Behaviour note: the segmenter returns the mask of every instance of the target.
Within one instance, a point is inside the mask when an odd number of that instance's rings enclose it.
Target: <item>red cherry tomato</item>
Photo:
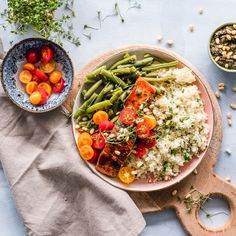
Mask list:
[[[136,156],[139,158],[143,158],[147,152],[147,149],[146,149],[141,143],[137,144],[137,150],[136,148],[137,152]]]
[[[156,140],[156,136],[154,132],[150,131],[149,136],[147,138],[140,140],[140,143],[146,148],[151,148],[155,146],[157,142]]]
[[[93,157],[89,160],[88,161],[93,164],[97,163],[98,157],[99,157],[99,153],[98,150],[94,149],[94,153]]]
[[[148,124],[144,121],[143,122],[139,122],[136,127],[137,131],[137,137],[141,139],[144,139],[148,137],[150,132],[150,129]]]
[[[37,79],[35,79],[41,82],[47,81],[48,80],[48,76],[41,70],[37,68],[33,73],[34,75]]]
[[[94,133],[92,136],[93,142],[92,147],[96,149],[103,149],[103,148],[105,145],[105,139],[102,133],[100,132],[96,132],[98,133]]]
[[[52,48],[51,48],[48,46],[43,46],[41,49],[40,53],[41,55],[41,61],[43,64],[47,64],[48,63],[52,60],[54,56],[54,52],[53,52]]]
[[[52,85],[52,89],[54,93],[59,93],[63,90],[65,86],[65,82],[64,79],[62,79],[57,83]]]
[[[29,49],[26,53],[26,58],[27,62],[33,64],[39,61],[40,57],[39,56],[38,50],[34,48]]]
[[[136,118],[137,117],[136,112],[134,109],[127,107],[126,107],[121,111],[120,115],[120,119],[122,122],[123,123],[127,125],[130,125],[134,123]]]
[[[38,87],[36,91],[40,92],[42,98],[40,103],[39,104],[39,105],[43,105],[47,102],[48,98],[48,95],[45,89],[41,88]]]
[[[99,124],[99,130],[101,131],[112,130],[114,126],[114,124],[110,121],[106,120],[102,122]]]

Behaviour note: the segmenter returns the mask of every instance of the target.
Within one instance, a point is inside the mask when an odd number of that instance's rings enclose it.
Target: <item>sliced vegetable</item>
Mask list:
[[[44,64],[46,64],[50,62],[53,58],[54,57],[54,53],[51,47],[47,46],[43,46],[40,51],[41,58],[41,62]]]
[[[38,81],[43,82],[48,80],[48,77],[41,69],[37,68],[34,72],[34,74],[37,78]]]
[[[87,161],[93,158],[94,154],[94,152],[93,148],[89,145],[85,145],[83,146],[79,149],[81,157],[85,160]]]
[[[62,77],[62,73],[60,71],[56,70],[54,71],[49,75],[49,79],[51,83],[56,84],[60,81]]]
[[[145,146],[140,143],[137,144],[137,150],[136,148],[137,154],[135,155],[139,158],[143,158],[147,152],[147,148],[145,147],[143,147]]]
[[[32,81],[28,83],[27,83],[25,88],[27,93],[27,94],[31,95],[37,88],[38,84],[36,81]]]
[[[38,91],[33,92],[30,96],[30,101],[33,105],[37,105],[40,104],[40,103],[42,99],[41,93]]]
[[[112,130],[114,126],[114,124],[110,121],[106,120],[102,122],[99,124],[99,130],[102,131]]]
[[[40,59],[39,53],[37,49],[33,48],[32,48],[28,50],[26,54],[26,58],[27,62],[32,64],[37,63]]]
[[[41,95],[41,100],[39,104],[39,105],[43,105],[47,102],[48,98],[48,94],[45,89],[41,88],[40,89],[38,86],[37,91],[39,91]]]
[[[150,131],[150,133],[148,137],[144,139],[142,139],[140,140],[140,144],[146,148],[151,148],[155,146],[157,142],[156,140],[156,136],[154,132]]]
[[[129,107],[125,107],[121,112],[120,114],[120,118],[121,122],[127,125],[130,125],[134,123],[136,118],[137,117],[136,112],[135,110]]]
[[[27,70],[23,70],[20,74],[19,76],[19,80],[23,83],[25,84],[29,83],[32,79],[33,76],[32,76],[31,72]]]
[[[92,147],[96,149],[100,149],[99,150],[104,148],[105,144],[105,139],[102,133],[100,132],[96,132],[98,133],[94,133],[92,136],[93,142]]]
[[[53,84],[52,89],[54,93],[59,93],[63,90],[65,86],[65,82],[63,78],[58,82],[59,83]]]
[[[48,74],[52,73],[55,69],[56,68],[56,64],[54,60],[51,61],[46,64],[41,63],[39,66],[42,71],[47,74]]]
[[[94,149],[92,150],[94,150],[94,154],[92,158],[89,160],[88,161],[93,164],[96,164],[99,156],[99,154],[98,150]]]
[[[80,134],[78,138],[78,147],[80,148],[85,145],[88,145],[92,146],[93,142],[93,140],[90,134],[86,132],[84,132]]]
[[[144,121],[143,122],[139,122],[136,127],[137,131],[137,137],[141,139],[144,139],[148,137],[150,132],[150,129],[148,124]]]
[[[50,96],[52,92],[52,87],[50,86],[51,85],[46,82],[40,82],[42,83],[38,84],[38,88],[42,88],[47,92],[48,96]]]
[[[30,63],[27,63],[23,65],[23,69],[26,70],[31,71],[31,72],[35,70],[35,66],[34,65]]]
[[[143,118],[145,122],[149,125],[150,130],[154,129],[156,127],[157,123],[157,122],[154,116],[150,115],[145,115]]]
[[[108,120],[109,116],[108,116],[107,112],[103,111],[97,111],[93,116],[93,120],[95,124],[99,125],[101,123]]]
[[[118,176],[121,181],[126,184],[130,184],[131,183],[135,180],[135,176],[132,173],[133,169],[131,167],[127,166],[128,167],[122,167],[119,171]]]

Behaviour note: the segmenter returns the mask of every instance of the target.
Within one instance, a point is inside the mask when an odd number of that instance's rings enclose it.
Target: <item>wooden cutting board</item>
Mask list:
[[[204,84],[212,101],[214,113],[214,124],[213,137],[205,157],[198,167],[197,170],[197,174],[193,173],[179,183],[167,189],[153,192],[129,192],[130,197],[132,198],[138,207],[143,213],[161,211],[170,208],[174,208],[185,229],[190,235],[199,236],[211,235],[224,236],[236,236],[236,189],[231,184],[215,174],[213,169],[218,157],[222,140],[222,120],[220,108],[214,93],[207,82],[200,73],[187,62],[184,59],[177,56],[181,62],[184,62],[184,64],[193,68],[193,72],[197,75]],[[231,209],[231,214],[228,223],[222,227],[215,230],[209,229],[203,226],[200,222],[198,213],[199,211],[199,206],[193,205],[191,212],[187,211],[184,201],[180,201],[179,198],[183,199],[191,190],[191,186],[193,186],[205,196],[221,196],[227,200]],[[129,50],[134,50],[144,46],[144,45],[135,45],[110,51],[99,56],[94,59],[80,70],[75,79],[72,91],[70,96],[64,104],[67,109],[71,111],[73,103],[86,74],[98,66],[98,65],[114,55]],[[172,192],[177,189],[177,194],[173,196]],[[196,192],[190,195],[196,198]],[[158,48],[147,46],[145,45],[147,47],[158,50]],[[176,58],[176,53],[172,55]]]

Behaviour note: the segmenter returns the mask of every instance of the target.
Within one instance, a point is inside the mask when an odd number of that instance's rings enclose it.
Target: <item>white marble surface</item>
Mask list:
[[[224,177],[231,177],[233,184],[236,184],[236,174],[235,170],[236,162],[236,141],[235,137],[236,125],[236,115],[233,110],[233,125],[230,129],[226,124],[225,114],[230,110],[229,103],[236,102],[236,93],[232,92],[231,88],[236,85],[236,75],[223,72],[214,66],[208,57],[207,48],[208,39],[212,31],[219,25],[226,22],[232,22],[235,18],[236,0],[180,0],[139,0],[142,6],[141,9],[130,9],[127,13],[126,11],[131,1],[125,0],[117,0],[121,10],[125,18],[125,22],[121,23],[119,17],[112,17],[103,22],[101,30],[83,30],[84,24],[98,26],[98,22],[96,16],[96,11],[101,10],[104,15],[111,13],[113,6],[116,1],[110,0],[80,0],[75,3],[77,16],[74,18],[75,32],[80,36],[82,45],[77,48],[67,43],[64,44],[65,49],[68,51],[74,63],[76,70],[87,63],[90,59],[107,50],[124,45],[138,43],[156,45],[166,48],[165,41],[172,38],[175,42],[173,50],[187,59],[201,71],[215,91],[219,82],[224,82],[226,85],[226,90],[222,95],[220,102],[223,114],[224,122],[224,138],[221,152],[215,169],[216,173]],[[24,236],[25,234],[21,221],[18,215],[2,170],[0,167],[0,236]],[[187,235],[182,228],[173,211],[170,210],[165,212],[159,213],[145,214],[147,226],[141,236],[156,235],[180,236]],[[22,39],[33,35],[33,32],[23,36],[18,36],[10,34],[11,26],[5,32],[0,26],[0,37],[2,37],[5,49],[9,49],[10,45],[10,40],[16,42]],[[226,221],[226,215],[222,214],[208,220],[203,214],[203,219],[207,225],[212,227]],[[212,201],[208,209],[211,212],[225,210],[225,205],[220,201]],[[81,34],[85,32],[92,34],[92,39],[89,40]],[[224,152],[226,148],[230,148],[232,152],[232,156],[227,156]],[[0,10],[5,8],[7,0],[0,1]],[[163,42],[160,44],[157,43],[157,35],[163,35]],[[194,32],[190,34],[189,29],[190,24],[194,25]],[[204,11],[203,15],[199,15],[198,11],[201,7]],[[0,24],[4,21],[1,19]]]

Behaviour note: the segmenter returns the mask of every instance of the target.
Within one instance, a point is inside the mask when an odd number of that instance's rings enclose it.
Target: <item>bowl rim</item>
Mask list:
[[[22,40],[14,44],[7,52],[4,57],[2,61],[1,79],[1,83],[5,93],[6,93],[7,97],[17,106],[22,109],[28,112],[39,114],[41,113],[45,113],[53,110],[57,108],[63,104],[68,97],[71,91],[73,86],[74,76],[74,68],[73,63],[69,55],[63,47],[56,43],[50,40],[44,38],[36,37],[31,37]],[[30,41],[34,41],[35,40],[45,41],[45,43],[48,43],[53,44],[59,48],[68,58],[70,65],[71,63],[72,71],[72,81],[67,94],[66,95],[57,105],[47,109],[39,110],[35,111],[27,108],[16,102],[9,94],[4,82],[3,81],[3,69],[5,65],[6,61],[7,58],[12,51],[17,47],[23,43]]]
[[[224,23],[217,27],[211,34],[208,41],[208,53],[210,58],[215,65],[222,70],[226,72],[235,73],[236,71],[236,69],[228,69],[221,66],[216,62],[215,61],[211,53],[210,47],[210,43],[212,38],[216,31],[217,31],[225,26],[230,25],[236,24],[236,22],[227,22],[225,23]]]
[[[129,186],[116,181],[109,180],[106,176],[96,170],[91,164],[86,161],[84,161],[90,170],[104,181],[112,185],[113,186],[126,191],[133,192],[148,192],[157,191],[168,188],[182,181],[190,175],[196,167],[198,167],[201,162],[205,157],[209,149],[212,140],[214,129],[214,114],[212,101],[207,87],[209,87],[207,81],[205,81],[207,85],[200,79],[205,77],[189,62],[184,58],[176,53],[168,49],[162,48],[156,46],[143,44],[132,44],[134,45],[129,45],[113,49],[101,54],[94,58],[84,66],[81,70],[83,76],[85,75],[83,70],[87,70],[87,68],[91,70],[95,69],[104,64],[108,62],[113,58],[119,55],[121,55],[125,52],[133,52],[143,50],[147,50],[158,51],[170,57],[175,58],[180,61],[181,64],[191,69],[191,70],[198,79],[199,83],[203,86],[209,99],[211,109],[212,113],[210,114],[210,118],[213,122],[209,132],[208,143],[207,148],[201,153],[202,157],[196,163],[194,167],[187,170],[184,176],[179,180],[174,178],[166,182],[169,182],[163,186],[157,186],[148,188],[143,190],[138,187],[129,188]],[[76,135],[75,122],[73,116],[78,106],[77,102],[80,97],[83,88],[84,82],[83,82],[75,98],[72,113],[71,119],[72,123],[72,131],[75,144],[77,146],[76,141],[77,133]],[[81,158],[78,151],[79,158]],[[102,58],[105,57],[105,59]]]

